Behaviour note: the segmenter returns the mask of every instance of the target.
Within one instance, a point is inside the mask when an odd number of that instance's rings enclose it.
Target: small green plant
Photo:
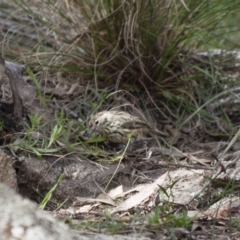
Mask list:
[[[152,212],[147,215],[147,222],[150,224],[159,224],[170,227],[178,227],[189,228],[192,221],[193,220],[189,217],[188,216],[186,211],[184,211],[180,214],[168,214],[169,210],[170,209],[166,206],[162,206],[162,207],[157,206]]]
[[[157,206],[152,212],[147,215],[147,217],[148,223],[153,224],[159,224],[163,221],[160,220],[160,213],[163,212],[159,209],[161,208]]]
[[[64,173],[62,173],[59,177],[56,183],[50,190],[46,195],[42,201],[39,206],[39,208],[43,210],[46,207],[47,203],[51,200],[52,196],[52,195],[56,189],[63,178],[64,177]]]
[[[125,230],[126,228],[126,224],[123,223],[125,222],[119,221],[108,221],[110,222],[106,223],[105,227],[108,233],[109,231],[112,234],[116,234],[121,232]]]
[[[40,101],[44,107],[47,107],[47,104],[46,99],[41,90],[40,84],[39,83],[36,77],[30,68],[27,68],[27,72],[28,74],[31,78],[35,86],[36,90],[37,93],[40,100]]]
[[[56,116],[56,121],[55,125],[51,128],[50,133],[46,132],[49,127],[47,121],[43,122],[43,117],[35,115],[33,116],[29,116],[29,122],[25,123],[26,131],[24,139],[20,142],[19,147],[26,151],[32,152],[36,154],[38,158],[41,158],[42,154],[50,154],[55,153],[59,151],[64,148],[64,144],[63,147],[56,142],[62,139],[67,143],[70,133],[70,128],[66,129],[64,125],[67,119],[63,117],[63,111],[61,111],[59,115],[60,116]]]
[[[234,227],[234,229],[238,229],[239,232],[240,228],[240,218],[231,218],[231,220],[229,222],[230,227],[233,229]]]
[[[187,211],[184,210],[181,214],[171,214],[167,215],[165,220],[163,224],[170,227],[182,227],[188,229],[191,227],[192,219],[187,215]]]
[[[42,123],[42,116],[40,116],[36,114],[34,115],[28,115],[28,117],[29,121],[25,121],[24,124],[25,122],[25,127],[27,128],[28,132],[39,130],[40,128],[44,127],[45,124]]]

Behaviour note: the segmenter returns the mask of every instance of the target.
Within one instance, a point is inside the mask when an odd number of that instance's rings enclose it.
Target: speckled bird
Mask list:
[[[161,136],[167,136],[166,134],[158,130],[152,128],[144,121],[140,120],[140,118],[136,116],[130,114],[124,111],[111,110],[109,111],[104,111],[100,112],[93,116],[89,122],[90,134],[94,132],[99,134],[104,137],[109,141],[115,143],[120,143],[125,144],[128,142],[129,138],[136,139],[139,137],[150,134],[153,134]]]

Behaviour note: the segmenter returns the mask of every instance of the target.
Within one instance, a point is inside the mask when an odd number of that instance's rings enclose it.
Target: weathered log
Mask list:
[[[24,100],[23,91],[24,85],[23,78],[23,74],[25,70],[25,66],[19,64],[6,61],[0,56],[0,76],[1,80],[3,76],[5,73],[6,75],[9,79],[13,97],[14,115],[17,127],[22,125],[23,117],[23,98]]]

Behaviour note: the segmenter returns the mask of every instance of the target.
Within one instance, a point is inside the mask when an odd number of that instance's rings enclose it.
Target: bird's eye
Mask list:
[[[98,125],[99,123],[98,119],[97,121],[96,119],[95,124]]]

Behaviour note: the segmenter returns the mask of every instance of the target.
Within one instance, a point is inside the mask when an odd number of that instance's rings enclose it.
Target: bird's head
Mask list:
[[[90,135],[94,132],[100,133],[100,134],[105,131],[104,130],[106,126],[108,121],[107,120],[107,112],[105,111],[101,112],[100,112],[95,115],[90,119],[89,124],[90,131],[89,135]]]

